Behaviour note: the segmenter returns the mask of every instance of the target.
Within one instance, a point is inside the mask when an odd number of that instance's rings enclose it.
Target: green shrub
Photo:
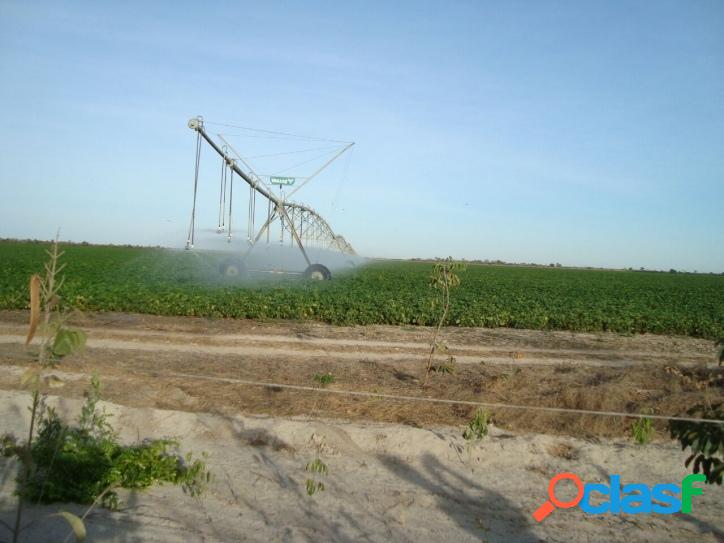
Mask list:
[[[53,408],[47,408],[41,415],[38,435],[31,447],[32,462],[35,466],[25,486],[23,498],[28,501],[43,503],[64,502],[90,504],[100,497],[101,504],[116,510],[120,505],[115,489],[144,489],[156,484],[171,483],[194,495],[199,494],[210,477],[203,460],[193,460],[190,454],[184,458],[178,455],[178,442],[171,440],[147,440],[135,445],[121,445],[108,420],[110,416],[96,407],[99,398],[99,382],[95,377],[80,416],[75,425],[64,424]]]
[[[720,423],[706,422],[670,421],[669,426],[671,437],[679,440],[683,450],[690,449],[690,454],[685,463],[686,468],[691,466],[694,474],[703,473],[706,477],[706,483],[721,485],[724,479],[724,425]],[[686,412],[688,416],[699,418],[707,418],[717,420],[724,420],[724,402],[713,405],[697,405]]]
[[[313,377],[314,380],[322,386],[325,386],[334,382],[335,379],[333,374],[328,372],[323,374],[315,374]]]
[[[640,445],[644,445],[650,442],[653,438],[656,432],[651,420],[647,418],[639,418],[631,426],[634,441]]]
[[[463,438],[467,441],[478,441],[483,439],[488,433],[488,425],[490,424],[491,414],[487,411],[479,407],[474,416],[463,433]]]

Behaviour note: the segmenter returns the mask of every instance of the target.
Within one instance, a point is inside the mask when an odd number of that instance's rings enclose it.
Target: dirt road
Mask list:
[[[218,320],[119,314],[90,314],[73,317],[70,324],[84,329],[89,337],[86,352],[62,361],[57,370],[68,383],[59,393],[70,396],[81,396],[89,372],[99,372],[108,399],[125,405],[235,414],[240,413],[299,414],[404,423],[415,426],[434,424],[464,424],[474,410],[471,406],[425,404],[369,398],[352,398],[177,377],[181,374],[319,387],[313,376],[330,372],[335,377],[331,389],[527,405],[659,414],[680,414],[706,396],[722,398],[724,376],[716,366],[713,343],[704,340],[647,335],[626,337],[613,334],[586,334],[497,329],[445,328],[442,339],[455,359],[455,373],[434,373],[427,388],[420,387],[432,330],[418,327],[338,327],[312,323]],[[506,428],[581,435],[624,435],[629,430],[629,419],[522,412],[503,409],[493,413],[497,423]],[[24,348],[26,312],[1,312],[0,317],[0,361],[6,369],[0,377],[0,388],[17,388],[18,376],[32,360],[33,348]]]

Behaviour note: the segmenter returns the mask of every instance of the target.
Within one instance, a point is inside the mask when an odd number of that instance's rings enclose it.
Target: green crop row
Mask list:
[[[63,288],[64,303],[82,310],[135,312],[165,315],[274,319],[308,319],[343,325],[369,324],[432,325],[440,315],[433,302],[434,294],[427,284],[432,265],[423,263],[375,263],[342,273],[329,282],[307,282],[292,278],[260,282],[221,280],[218,274],[218,258],[208,255],[161,249],[73,245],[65,248],[66,282]],[[685,335],[714,339],[724,336],[724,276],[501,266],[471,266],[461,274],[462,283],[454,292],[447,325],[501,327],[553,330],[604,331]],[[22,309],[28,306],[27,282],[29,275],[43,269],[45,244],[0,241],[0,309]]]

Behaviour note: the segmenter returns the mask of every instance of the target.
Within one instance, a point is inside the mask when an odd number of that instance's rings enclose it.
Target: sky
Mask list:
[[[382,257],[452,257],[589,266],[724,272],[724,1],[669,1],[273,2],[45,2],[0,0],[0,237],[51,239],[60,227],[62,240],[183,247],[192,204],[195,134],[186,126],[189,118],[355,142],[354,149],[295,195],[318,210],[362,255]],[[218,224],[219,159],[203,149],[196,225],[209,230]],[[242,155],[262,140],[236,139]],[[244,199],[233,212],[244,224]]]

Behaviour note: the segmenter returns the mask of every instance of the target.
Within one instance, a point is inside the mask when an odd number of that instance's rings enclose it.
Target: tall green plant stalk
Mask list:
[[[58,235],[55,240],[50,251],[45,251],[49,258],[45,266],[45,275],[44,279],[40,284],[41,295],[43,306],[43,318],[42,337],[40,349],[39,361],[42,366],[52,365],[53,361],[49,359],[49,344],[54,335],[58,327],[51,326],[51,318],[54,310],[57,306],[60,298],[58,294],[64,282],[64,276],[59,276],[65,267],[65,263],[59,265],[59,261],[65,252],[58,252]]]
[[[450,290],[460,284],[460,279],[456,272],[465,270],[464,264],[452,261],[452,256],[434,265],[432,274],[430,278],[430,286],[441,291],[442,312],[433,336],[430,346],[426,369],[423,381],[423,386],[426,386],[432,369],[433,355],[440,350],[447,350],[446,346],[441,346],[438,342],[440,331],[446,320],[449,312],[450,302]]]
[[[59,300],[59,291],[65,279],[60,274],[66,265],[58,263],[63,253],[58,247],[58,235],[57,235],[50,250],[46,250],[48,260],[44,267],[44,277],[32,276],[30,280],[30,294],[31,316],[26,345],[31,343],[40,320],[42,311],[41,341],[38,357],[38,367],[29,369],[21,378],[21,386],[29,386],[32,400],[30,409],[31,413],[27,442],[20,450],[20,468],[18,500],[14,525],[12,542],[17,543],[20,535],[22,518],[25,502],[25,495],[33,466],[32,457],[33,440],[42,401],[40,389],[40,379],[42,370],[53,366],[58,358],[53,352],[52,346],[61,332],[62,319],[57,314],[54,320]],[[67,334],[71,333],[77,340],[71,349],[63,352],[68,355],[72,349],[84,346],[85,338],[81,332],[63,331]],[[64,512],[64,518],[71,523],[73,515]]]
[[[21,467],[21,491],[18,497],[15,522],[13,532],[13,543],[17,543],[19,537],[24,503],[24,491],[27,486],[31,467],[31,450],[32,442],[35,426],[36,416],[38,411],[38,407],[40,403],[40,394],[37,388],[32,391],[32,398],[31,417],[27,442],[27,446],[23,452],[24,460],[20,463]]]
[[[121,446],[106,413],[97,409],[100,393],[100,381],[95,374],[91,379],[91,388],[76,425],[63,424],[54,409],[45,406],[45,395],[42,390],[43,382],[53,387],[64,383],[53,375],[43,375],[44,370],[54,367],[62,358],[75,352],[85,345],[85,334],[81,331],[68,329],[65,325],[66,320],[60,309],[59,291],[64,282],[60,274],[65,265],[58,262],[62,255],[57,239],[48,254],[44,277],[33,275],[30,280],[31,315],[26,345],[30,345],[39,326],[40,346],[36,365],[25,372],[20,384],[31,393],[30,420],[27,441],[20,443],[12,436],[6,435],[0,441],[0,451],[5,456],[19,458],[20,464],[17,480],[18,499],[14,527],[0,521],[0,525],[12,532],[12,542],[17,543],[23,530],[22,519],[26,503],[32,500],[45,503],[54,501],[84,503],[90,504],[81,518],[64,510],[50,516],[60,516],[71,526],[65,542],[73,536],[78,543],[86,537],[85,518],[99,504],[114,508],[119,506],[116,488],[142,489],[165,481],[182,486],[185,492],[195,496],[202,492],[211,476],[201,459],[192,460],[191,452],[182,459],[176,452],[179,443],[169,439],[146,441],[137,445]]]

